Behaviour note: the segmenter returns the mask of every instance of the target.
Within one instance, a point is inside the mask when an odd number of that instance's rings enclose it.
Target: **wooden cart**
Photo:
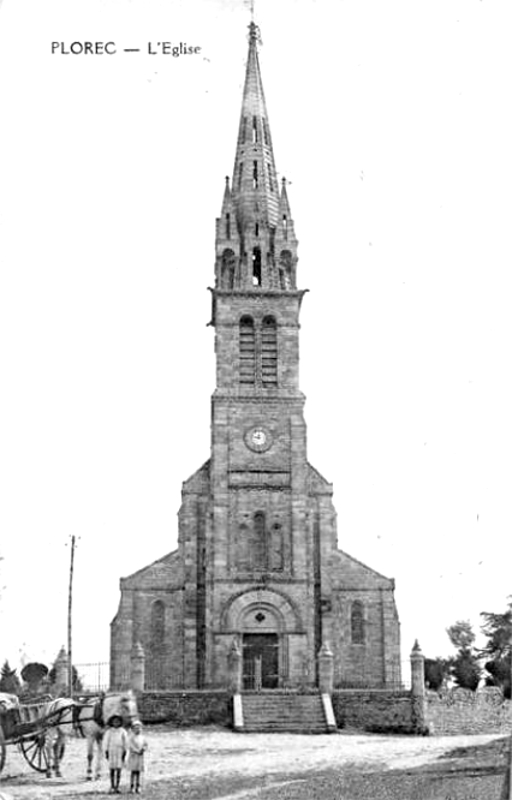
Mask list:
[[[5,765],[7,745],[17,745],[29,765],[36,771],[46,773],[49,769],[48,756],[46,748],[46,741],[49,729],[62,723],[64,714],[70,714],[67,708],[53,708],[54,700],[28,704],[20,704],[7,709],[0,706],[0,773]]]

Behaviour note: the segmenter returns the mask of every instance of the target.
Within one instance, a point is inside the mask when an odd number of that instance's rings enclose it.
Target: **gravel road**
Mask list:
[[[237,734],[219,728],[178,730],[159,727],[146,729],[149,747],[143,793],[147,799],[208,797],[226,800],[240,800],[251,797],[328,797],[328,792],[311,794],[311,786],[317,786],[320,792],[320,776],[338,785],[332,796],[344,799],[354,797],[369,800],[371,794],[339,794],[339,780],[351,777],[356,782],[363,775],[389,774],[397,770],[407,773],[420,767],[427,767],[444,758],[452,751],[494,744],[500,737],[496,736],[419,737],[353,734],[342,732],[330,735],[258,734]],[[42,800],[70,798],[88,798],[105,794],[109,790],[106,769],[99,781],[85,782],[85,742],[74,738],[69,740],[63,765],[63,777],[49,779],[31,770],[15,747],[8,747],[6,764],[0,779],[0,790],[15,800]],[[122,792],[127,793],[128,775],[122,776]],[[387,797],[399,796],[382,794]]]

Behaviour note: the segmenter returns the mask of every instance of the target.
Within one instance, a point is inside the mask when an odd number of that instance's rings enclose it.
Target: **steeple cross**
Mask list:
[[[259,29],[254,20],[255,12],[255,0],[249,0],[249,4],[251,13],[251,21],[249,27],[249,41],[253,43],[261,44],[261,35]]]

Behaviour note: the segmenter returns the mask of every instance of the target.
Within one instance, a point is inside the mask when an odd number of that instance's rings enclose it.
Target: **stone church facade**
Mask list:
[[[147,689],[226,688],[230,652],[235,641],[242,653],[243,689],[301,688],[317,686],[317,653],[326,642],[334,655],[334,685],[391,686],[400,682],[399,624],[394,599],[394,583],[337,548],[336,516],[332,500],[333,488],[307,460],[305,398],[299,387],[299,313],[305,292],[297,284],[297,242],[285,181],[278,183],[257,51],[258,29],[251,22],[247,66],[232,181],[226,180],[221,215],[216,224],[216,260],[211,323],[215,330],[216,386],[212,399],[211,458],[183,483],[177,549],[121,581],[121,601],[111,627],[111,688],[126,684],[134,649],[145,654]]]

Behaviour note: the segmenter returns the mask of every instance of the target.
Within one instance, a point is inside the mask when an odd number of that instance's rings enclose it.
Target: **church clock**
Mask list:
[[[245,443],[250,449],[256,452],[262,452],[268,450],[272,444],[272,437],[269,431],[265,428],[261,426],[257,426],[248,430],[245,435]]]

